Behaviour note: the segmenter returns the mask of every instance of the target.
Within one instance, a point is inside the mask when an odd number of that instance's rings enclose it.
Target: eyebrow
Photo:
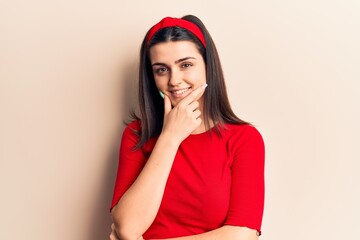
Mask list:
[[[181,62],[185,61],[189,59],[197,59],[194,57],[184,57],[186,58],[182,58],[175,61],[175,64],[177,64]],[[166,67],[166,64],[165,63],[161,63],[157,62],[153,64],[152,65],[152,66],[159,65],[165,65]]]

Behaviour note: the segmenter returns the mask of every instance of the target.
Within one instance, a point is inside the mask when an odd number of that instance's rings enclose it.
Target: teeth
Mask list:
[[[173,91],[174,94],[179,95],[180,95],[186,92],[189,88],[186,89],[178,90],[177,91]]]

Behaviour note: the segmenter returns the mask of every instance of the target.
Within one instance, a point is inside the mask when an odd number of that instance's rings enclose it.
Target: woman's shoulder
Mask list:
[[[133,141],[137,141],[138,139],[141,127],[141,123],[140,120],[136,120],[126,123],[126,125],[123,132],[122,137],[124,139],[133,139]]]
[[[141,120],[134,120],[126,124],[126,127],[123,134],[123,139],[126,138],[131,139],[132,143],[133,141],[134,146],[138,144],[140,139],[139,140],[141,133]],[[151,152],[155,145],[157,138],[158,137],[155,137],[151,138],[147,141],[140,147],[145,154],[151,153]]]
[[[260,133],[256,127],[254,125],[246,123],[247,124],[234,124],[226,123],[221,126],[222,131],[232,134],[238,133],[245,134],[260,134]]]
[[[250,124],[234,125],[236,124],[226,124],[225,134],[226,142],[227,147],[231,153],[235,156],[245,155],[254,156],[260,156],[259,161],[263,161],[263,157],[265,150],[265,144],[263,138],[261,134],[256,127]]]
[[[141,128],[141,121],[139,120],[134,120],[126,124],[126,128],[132,130],[139,131]]]
[[[261,134],[257,128],[253,125],[249,124],[224,124],[222,127],[222,131],[225,135],[227,139],[236,141],[238,142],[242,140],[246,141],[251,139],[257,141],[263,142],[263,139]]]

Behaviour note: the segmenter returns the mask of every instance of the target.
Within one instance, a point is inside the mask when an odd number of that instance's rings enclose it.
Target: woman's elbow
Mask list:
[[[118,214],[117,213],[117,206],[116,206],[112,209],[111,214],[115,228],[115,231],[119,238],[119,239],[124,240],[136,240],[140,238],[141,234],[139,233],[138,232],[135,226],[133,226],[126,221],[122,221]]]
[[[118,226],[118,228],[115,224],[115,230],[120,240],[137,240],[141,237],[139,235],[131,231],[131,229]]]
[[[115,231],[117,235],[120,240],[137,240],[139,239],[141,235],[136,232],[133,228],[129,228],[131,227],[125,225],[125,226],[121,224],[119,226],[118,224],[114,222],[115,227]]]
[[[224,227],[229,235],[230,238],[236,240],[257,240],[259,239],[256,230],[245,227],[226,225]]]

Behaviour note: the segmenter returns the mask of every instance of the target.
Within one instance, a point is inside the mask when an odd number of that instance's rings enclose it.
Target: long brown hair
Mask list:
[[[141,129],[138,133],[139,137],[137,148],[141,148],[150,138],[160,135],[163,126],[164,104],[163,100],[159,94],[154,78],[149,55],[149,49],[154,45],[162,42],[186,40],[194,43],[203,57],[206,67],[206,77],[208,86],[204,94],[204,103],[203,114],[205,126],[208,131],[211,119],[215,124],[216,132],[220,133],[219,129],[224,123],[235,124],[239,125],[248,123],[238,118],[232,110],[229,102],[221,64],[215,45],[208,31],[200,19],[192,15],[187,15],[181,18],[197,25],[201,30],[204,36],[206,44],[206,49],[195,35],[186,29],[178,27],[170,27],[164,28],[155,33],[151,40],[147,42],[147,33],[142,43],[140,53],[139,82],[139,87],[138,91],[140,116],[133,115],[134,119],[141,120]]]

